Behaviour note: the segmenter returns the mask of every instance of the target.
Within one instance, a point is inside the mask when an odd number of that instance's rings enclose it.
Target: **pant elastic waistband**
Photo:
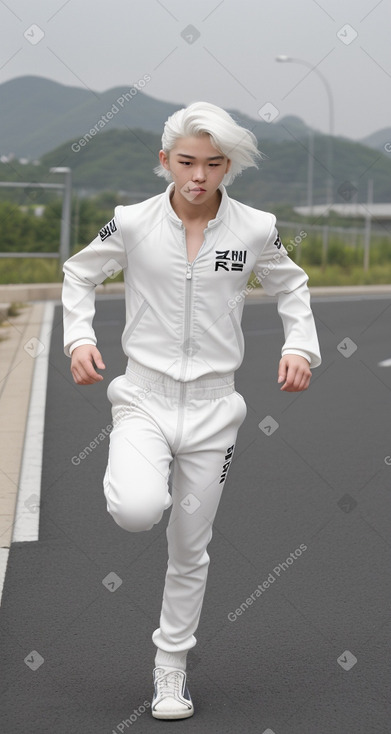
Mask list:
[[[234,377],[234,373],[228,373],[225,375],[214,375],[207,377],[198,378],[194,380],[186,382],[173,379],[171,376],[156,370],[151,369],[140,364],[129,358],[126,370],[126,375],[130,382],[151,391],[166,395],[169,397],[178,397],[182,396],[187,398],[210,399],[222,397],[230,394],[235,391]]]

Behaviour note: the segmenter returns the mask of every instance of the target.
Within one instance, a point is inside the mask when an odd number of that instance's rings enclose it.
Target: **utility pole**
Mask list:
[[[370,255],[371,222],[372,220],[372,211],[371,206],[373,202],[373,179],[368,179],[367,198],[367,202],[365,219],[364,240],[364,272],[368,272],[369,267]]]
[[[71,198],[72,176],[71,168],[65,167],[55,167],[50,169],[50,173],[61,173],[65,175],[63,200],[62,209],[61,234],[60,241],[60,265],[62,266],[69,257],[70,253],[71,216]]]

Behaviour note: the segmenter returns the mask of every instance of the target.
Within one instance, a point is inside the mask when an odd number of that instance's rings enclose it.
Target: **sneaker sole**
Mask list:
[[[188,718],[194,714],[194,708],[193,708],[186,712],[156,712],[152,710],[152,717],[159,719],[177,719]]]

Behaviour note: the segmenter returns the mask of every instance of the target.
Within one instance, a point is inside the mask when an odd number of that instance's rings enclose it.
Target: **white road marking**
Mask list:
[[[30,397],[30,401],[25,436],[15,515],[15,519],[12,542],[38,541],[39,531],[39,510],[41,487],[45,409],[46,400],[48,365],[50,346],[50,338],[53,321],[55,303],[49,300],[45,305],[39,340],[44,345],[44,349],[35,356],[35,364]]]
[[[9,552],[9,548],[0,548],[0,603],[1,605],[1,600],[4,583],[6,572],[8,560]]]

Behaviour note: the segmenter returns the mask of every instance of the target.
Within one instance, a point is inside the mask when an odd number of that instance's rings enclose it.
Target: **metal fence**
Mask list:
[[[299,235],[301,231],[318,233],[322,234],[322,264],[327,265],[329,241],[330,235],[334,234],[343,238],[345,243],[354,247],[358,247],[359,242],[363,241],[363,268],[366,272],[369,267],[371,239],[371,235],[390,237],[390,232],[384,228],[372,227],[372,218],[369,214],[365,219],[363,227],[351,227],[331,226],[326,222],[322,224],[309,224],[304,221],[300,222],[278,221],[278,226],[282,233],[286,231],[297,233],[292,243],[297,249],[296,262],[300,261],[302,239]],[[58,252],[0,252],[0,258],[45,258],[59,259],[61,266],[70,256],[71,210],[72,193],[71,182],[71,168],[51,168],[50,173],[58,173],[66,175],[63,184],[58,183],[0,182],[0,187],[54,189],[63,191],[63,199],[61,223],[60,248]],[[133,192],[132,197],[140,201],[140,195]],[[146,199],[149,194],[145,194]]]
[[[336,235],[345,241],[343,243],[357,249],[361,243],[363,248],[363,270],[368,272],[370,261],[370,257],[371,239],[375,236],[389,238],[391,246],[391,233],[387,228],[372,227],[372,217],[369,216],[364,219],[364,226],[360,227],[350,227],[332,226],[327,223],[321,224],[309,224],[304,221],[300,222],[278,221],[278,227],[282,234],[286,231],[296,233],[295,238],[291,243],[297,250],[296,262],[299,263],[301,254],[301,245],[305,238],[300,236],[300,231],[305,231],[306,234],[313,232],[322,236],[322,266],[326,265],[328,261],[328,252],[330,235]]]
[[[66,167],[56,167],[50,169],[50,173],[64,174],[65,178],[63,184],[56,183],[22,182],[0,182],[0,187],[5,188],[25,188],[54,189],[63,191],[63,198],[61,224],[60,247],[58,252],[44,253],[29,252],[29,253],[18,252],[4,253],[0,252],[0,258],[56,258],[60,260],[61,265],[70,257],[71,214],[72,186],[71,169]]]

